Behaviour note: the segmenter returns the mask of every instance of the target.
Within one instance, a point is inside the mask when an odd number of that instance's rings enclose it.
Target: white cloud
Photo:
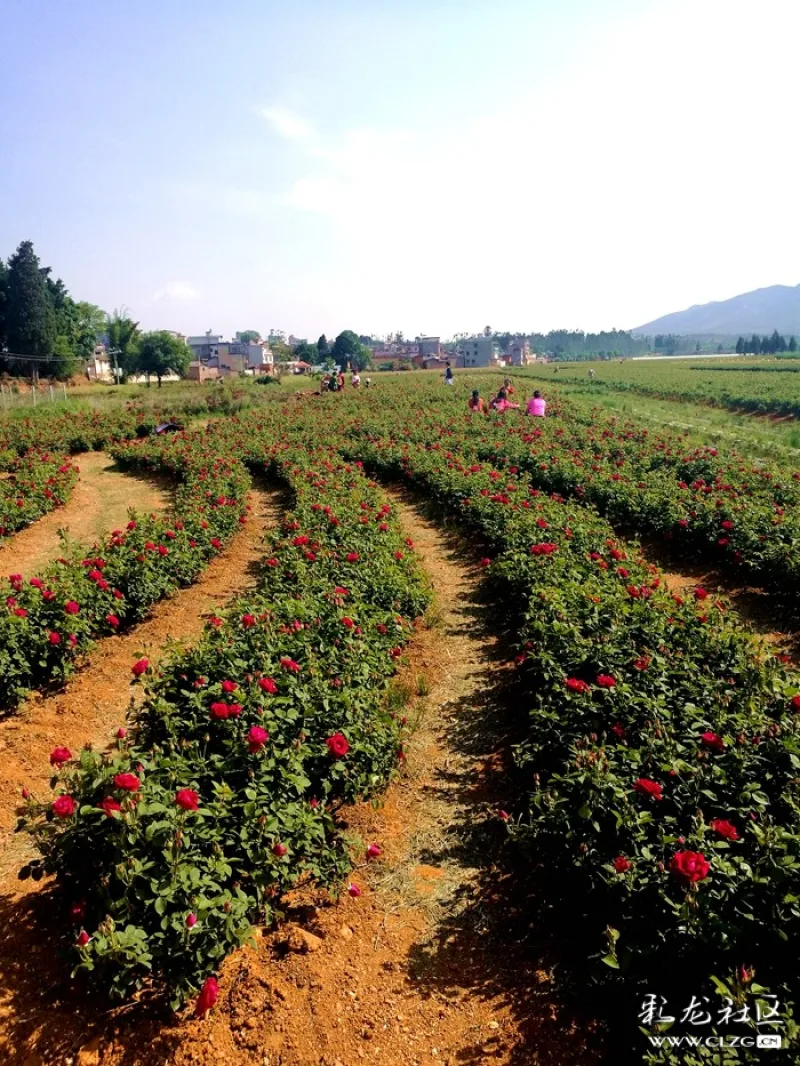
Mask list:
[[[279,135],[289,140],[302,141],[312,140],[315,136],[315,131],[311,124],[305,119],[291,110],[280,105],[272,105],[261,108],[260,113],[272,126]]]
[[[190,284],[185,282],[172,282],[156,292],[153,297],[154,301],[170,300],[177,301],[193,301],[199,299],[200,295],[199,291]]]

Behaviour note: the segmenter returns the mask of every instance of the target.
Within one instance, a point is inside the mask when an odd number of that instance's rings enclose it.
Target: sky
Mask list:
[[[2,0],[3,61],[0,65],[0,256],[7,257],[27,238],[77,299],[128,310],[147,329],[168,328],[188,334],[280,329],[309,339],[351,328],[362,334],[451,334],[473,331],[631,328],[665,313],[772,284],[800,284],[796,48],[800,25],[799,0],[291,0],[120,0]]]

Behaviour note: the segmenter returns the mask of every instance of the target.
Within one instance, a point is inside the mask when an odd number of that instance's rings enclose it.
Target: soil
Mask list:
[[[79,467],[80,476],[68,501],[31,525],[0,544],[0,574],[17,573],[28,575],[40,573],[49,562],[63,554],[59,531],[64,530],[72,541],[91,544],[105,533],[127,522],[130,507],[146,513],[166,510],[171,500],[170,482],[166,479],[148,478],[122,472],[111,457],[101,452],[88,452],[72,460]]]
[[[373,841],[383,850],[378,861],[358,863],[352,878],[362,895],[334,900],[320,892],[298,889],[283,901],[286,921],[275,929],[256,930],[255,942],[229,958],[220,971],[220,1001],[202,1020],[170,1018],[145,1001],[114,1009],[70,989],[55,947],[59,935],[46,885],[17,884],[6,877],[0,898],[0,1058],[9,1064],[83,1066],[324,1066],[456,1066],[589,1063],[598,1062],[597,1027],[559,1001],[556,979],[557,961],[545,945],[553,932],[520,906],[502,863],[506,833],[498,812],[509,794],[502,706],[506,674],[502,640],[487,630],[485,614],[477,601],[478,569],[465,556],[464,545],[423,518],[406,500],[397,499],[403,519],[437,591],[436,624],[419,628],[393,693],[414,725],[404,774],[392,784],[379,807],[364,803],[346,812],[348,830],[357,837],[356,855]],[[64,699],[62,716],[40,726],[33,765],[41,768],[50,745],[82,734],[99,739],[118,723],[126,700],[127,668],[142,640],[127,649],[83,700]],[[198,605],[149,638],[157,647],[160,634],[190,630],[199,612]],[[31,728],[26,725],[14,750],[13,763],[29,757]]]

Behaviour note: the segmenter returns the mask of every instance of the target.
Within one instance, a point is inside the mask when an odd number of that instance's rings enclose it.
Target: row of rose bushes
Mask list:
[[[19,456],[14,452],[5,452],[0,458],[0,465],[5,475],[0,482],[0,538],[7,537],[31,524],[49,512],[63,505],[69,499],[77,479],[78,471],[67,457],[46,451],[33,450]]]
[[[285,439],[278,421],[265,448],[255,442],[269,437],[262,424],[233,425],[215,434],[262,470],[286,482],[294,495],[293,510],[268,538],[258,587],[209,622],[200,643],[153,671],[145,660],[134,665],[134,674],[147,684],[147,697],[135,721],[107,753],[54,751],[56,798],[40,803],[29,797],[22,824],[33,833],[43,858],[24,873],[55,873],[63,888],[75,926],[71,935],[76,967],[114,995],[124,996],[153,983],[167,985],[175,1008],[203,985],[195,1010],[202,1013],[216,998],[216,973],[223,958],[250,935],[251,923],[270,920],[280,894],[303,878],[337,886],[352,862],[336,812],[341,805],[380,790],[403,757],[401,721],[386,709],[386,688],[414,622],[428,603],[425,584],[383,494],[355,466]]]
[[[502,468],[474,459],[472,425],[450,416],[447,400],[427,445],[407,442],[418,434],[420,405],[404,405],[394,396],[352,419],[346,451],[390,477],[404,477],[493,546],[489,577],[519,636],[518,662],[530,690],[531,708],[517,763],[528,781],[529,801],[512,830],[535,864],[546,867],[575,905],[590,953],[608,964],[599,973],[623,972],[629,984],[692,980],[693,990],[711,975],[724,975],[733,994],[743,994],[755,971],[773,987],[797,984],[794,941],[800,933],[800,682],[781,660],[728,620],[725,606],[700,588],[685,596],[669,593],[656,569],[616,538],[608,523],[585,507],[542,492],[514,466]]]
[[[21,455],[32,449],[47,450],[66,454],[97,450],[128,439],[148,436],[161,422],[168,421],[178,413],[174,405],[163,410],[146,409],[131,402],[104,410],[64,410],[55,406],[24,414],[20,413],[0,420],[0,450]]]
[[[754,460],[731,449],[722,454],[717,449],[694,441],[686,434],[651,430],[582,401],[557,395],[550,399],[547,419],[532,419],[511,411],[503,417],[472,418],[465,444],[479,459],[523,470],[538,488],[573,498],[594,508],[618,528],[666,539],[679,551],[690,551],[695,559],[708,560],[724,572],[790,593],[800,590],[800,472],[787,462]],[[421,405],[422,415],[412,430],[412,439],[424,442],[442,431],[440,408]]]
[[[0,708],[12,709],[30,690],[61,683],[95,639],[118,632],[143,618],[155,603],[192,583],[245,520],[250,477],[242,463],[213,448],[201,432],[130,442],[113,450],[122,468],[138,468],[172,475],[181,479],[171,514],[132,514],[124,528],[112,530],[101,544],[79,547],[47,567],[42,574],[29,578],[15,572],[0,582]]]

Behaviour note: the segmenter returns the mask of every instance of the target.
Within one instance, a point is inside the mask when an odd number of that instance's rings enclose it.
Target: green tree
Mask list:
[[[317,342],[317,349],[319,360],[323,362],[329,358],[331,350],[330,346],[325,334],[323,333],[319,338]]]
[[[370,365],[371,357],[371,351],[364,346],[359,339],[358,335],[351,330],[345,330],[338,335],[335,341],[332,352],[335,363],[341,367],[345,367],[349,362],[355,367],[360,364],[359,369],[365,369]]]
[[[30,241],[23,241],[8,263],[6,328],[8,349],[10,353],[37,358],[28,364],[37,377],[39,368],[46,369],[48,360],[52,360],[56,337],[56,322],[46,278],[40,267],[39,260]]]
[[[797,349],[797,343],[796,339],[794,335],[792,335],[789,340],[787,350],[794,353]]]
[[[293,358],[314,364],[318,359],[318,349],[317,345],[312,344],[307,341],[302,341],[293,347]]]
[[[739,336],[737,340],[735,350],[736,354],[744,354],[745,352],[746,343],[743,337]]]
[[[5,351],[7,340],[8,272],[8,267],[4,260],[0,259],[0,352]]]
[[[181,376],[185,374],[192,357],[191,351],[184,341],[165,331],[157,331],[143,334],[139,343],[136,365],[138,371],[147,375],[149,384],[149,375],[156,375],[158,382],[158,387],[162,386],[162,377],[171,371]]]
[[[748,348],[749,354],[759,354],[761,350],[761,341],[759,336],[754,333],[750,341]]]
[[[255,330],[244,330],[246,331],[241,331],[236,334],[237,339],[243,343],[247,343],[247,344],[260,342],[261,338],[259,331]]]
[[[132,320],[126,308],[114,310],[113,315],[107,316],[105,326],[105,333],[112,366],[116,363],[124,380],[136,370],[140,334],[139,323]]]

